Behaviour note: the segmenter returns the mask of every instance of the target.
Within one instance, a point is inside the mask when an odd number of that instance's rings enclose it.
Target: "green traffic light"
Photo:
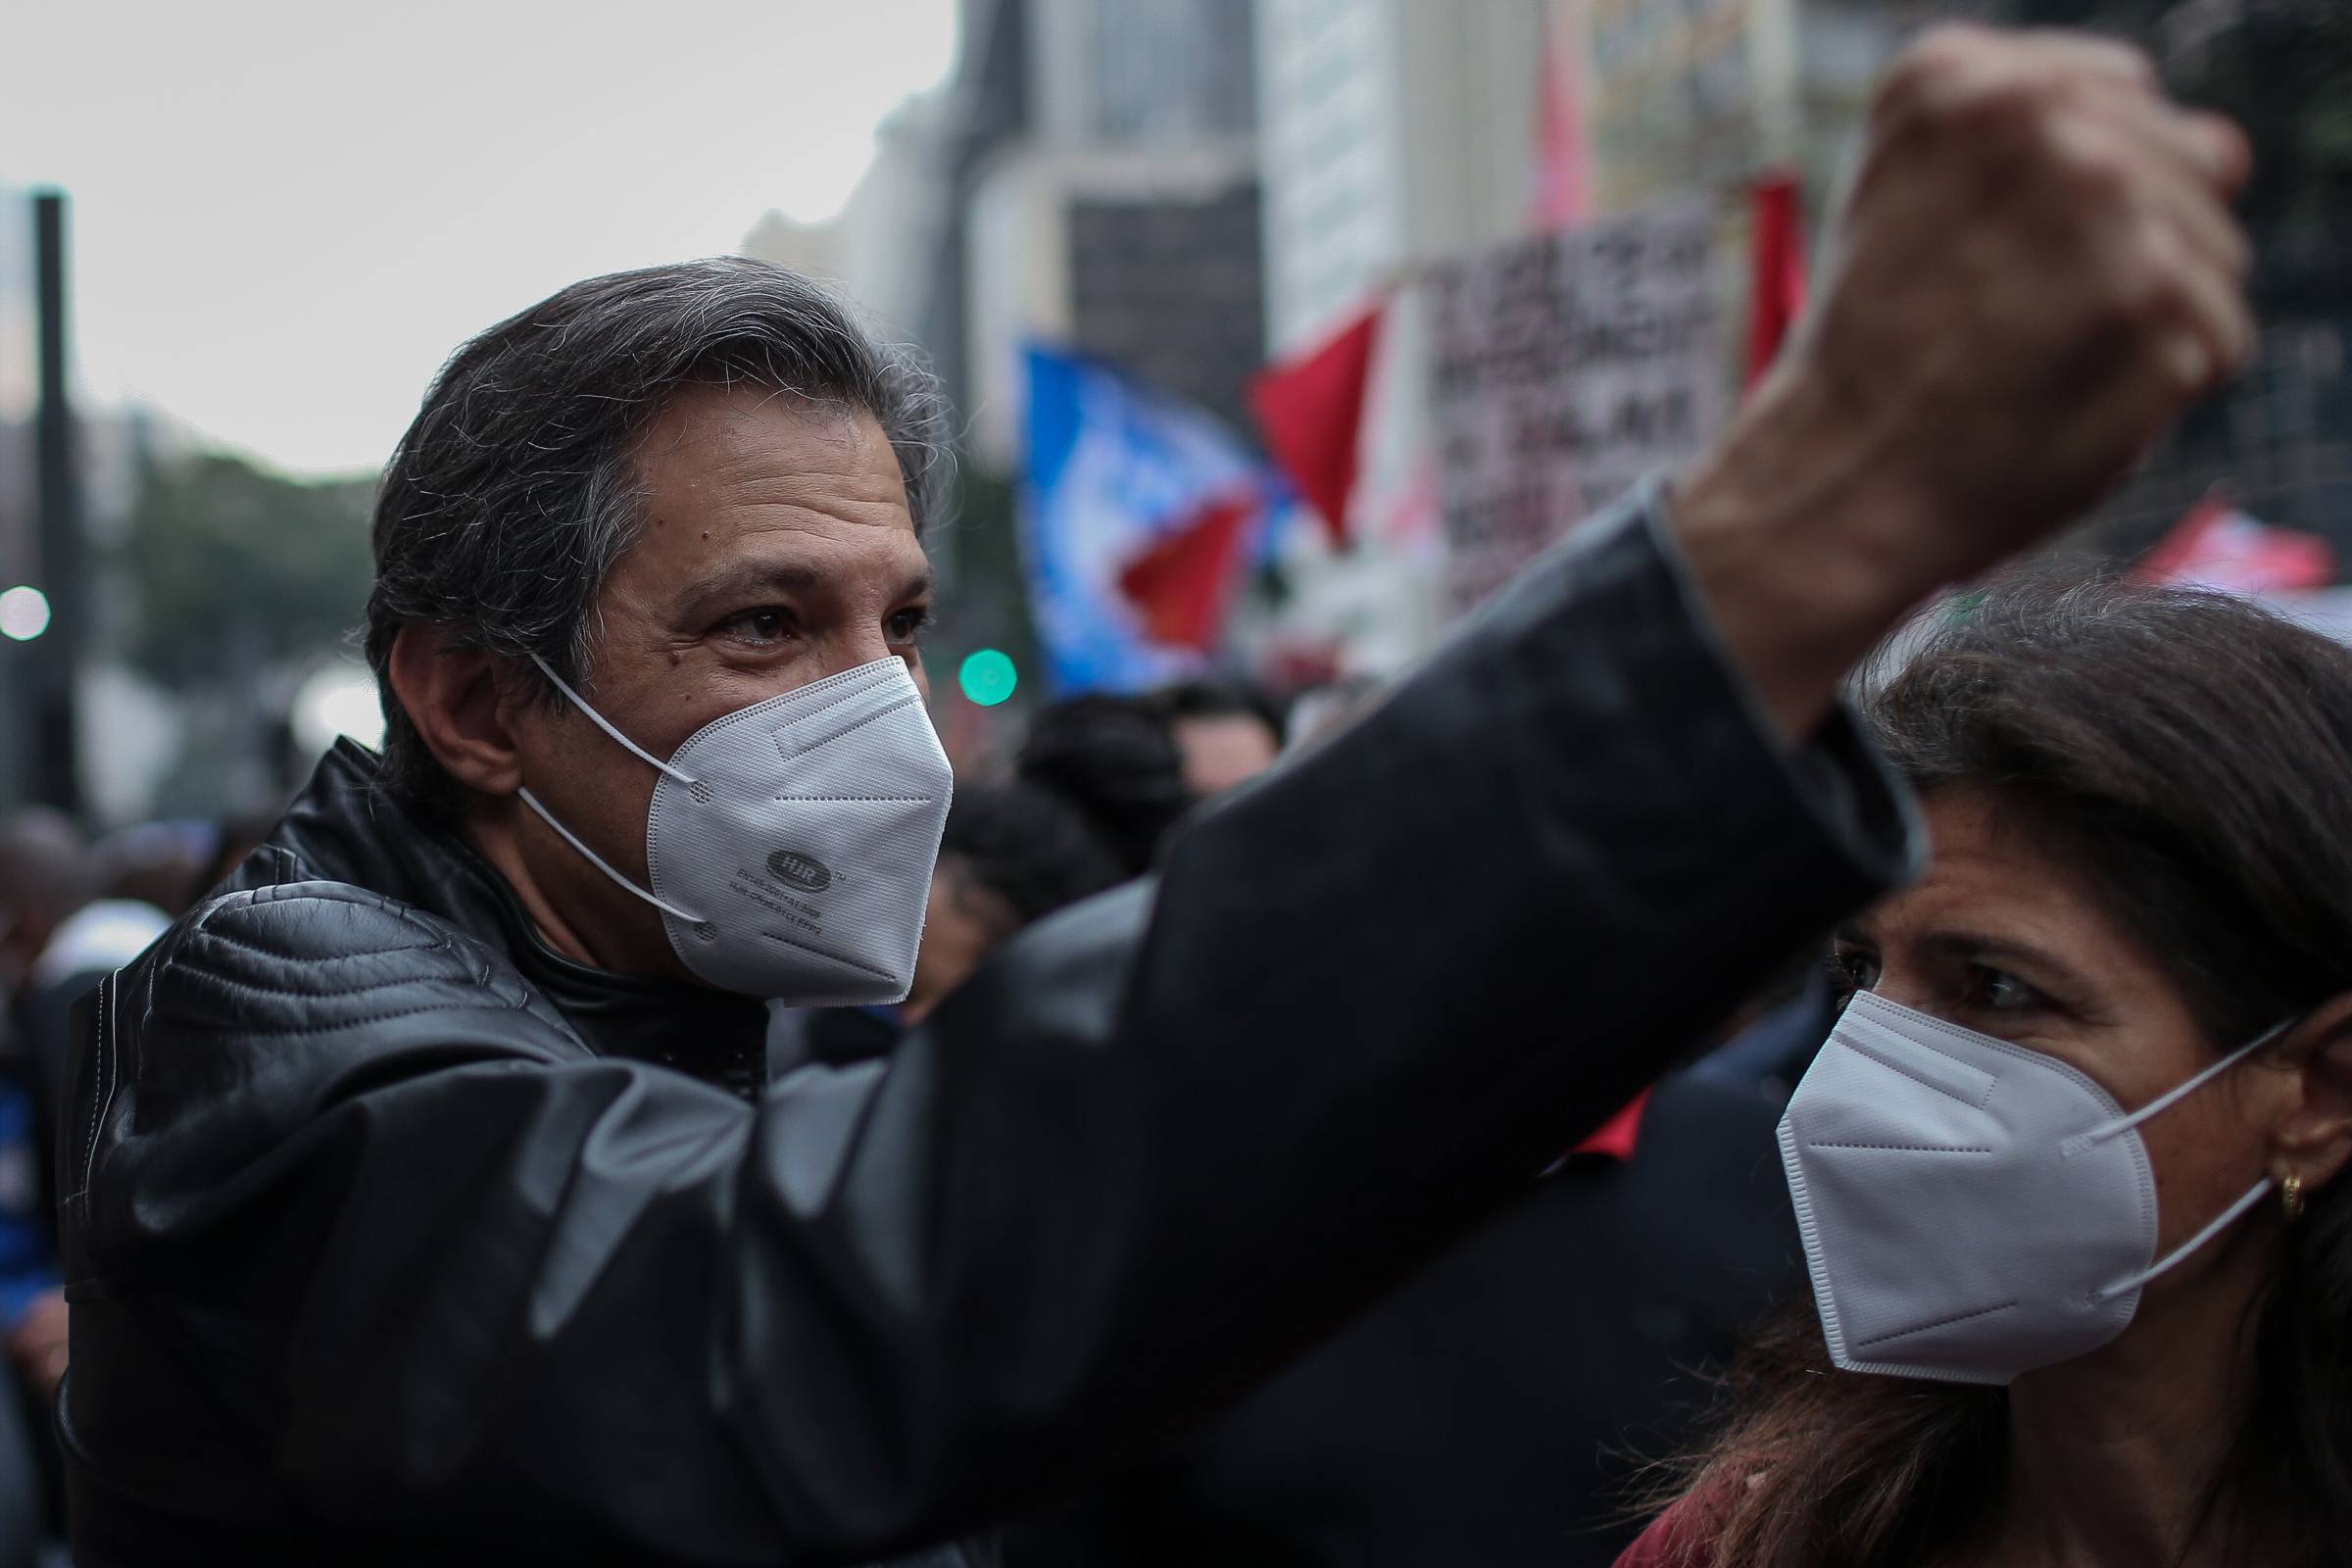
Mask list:
[[[997,649],[981,649],[968,656],[961,663],[958,674],[959,685],[966,698],[977,706],[990,707],[1000,705],[1011,697],[1017,685],[1017,670],[1011,658]]]

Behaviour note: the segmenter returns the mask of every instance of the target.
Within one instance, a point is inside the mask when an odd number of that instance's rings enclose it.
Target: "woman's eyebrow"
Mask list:
[[[2019,965],[2033,970],[2060,984],[2086,989],[2090,982],[2077,969],[2044,949],[2029,944],[1971,931],[1939,930],[1922,937],[1917,945],[1924,950],[1966,961]]]

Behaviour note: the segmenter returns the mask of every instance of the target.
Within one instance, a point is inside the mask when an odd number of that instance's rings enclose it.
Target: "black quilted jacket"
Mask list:
[[[1805,941],[1900,874],[1911,852],[1905,808],[1840,725],[1803,754],[1775,746],[1724,666],[1643,502],[1544,563],[1360,726],[1196,823],[1159,875],[1055,916],[1012,944],[888,1060],[759,1086],[762,1008],[745,999],[584,969],[547,951],[499,880],[453,836],[374,789],[369,756],[344,748],[234,881],[97,993],[69,1080],[59,1159],[74,1343],[61,1415],[80,1568],[148,1561],[852,1563],[960,1537],[1102,1469],[1242,1392],[1526,1184]]]

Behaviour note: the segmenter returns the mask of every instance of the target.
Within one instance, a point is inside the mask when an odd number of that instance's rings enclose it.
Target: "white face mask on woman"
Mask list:
[[[2260,1200],[2272,1183],[2266,1178],[2160,1261],[2155,1177],[2137,1127],[2278,1037],[2281,1024],[2131,1115],[2093,1079],[2052,1056],[1946,1022],[1865,993],[1856,994],[1791,1099],[1778,1133],[1830,1353],[1840,1369],[1967,1383],[2006,1385],[2024,1371],[2082,1355],[2117,1338],[2133,1317],[2142,1287],[2205,1245]]]
[[[905,662],[890,656],[717,718],[689,737],[665,762],[639,748],[541,662],[541,671],[611,737],[659,771],[645,834],[650,892],[617,871],[555,817],[526,787],[522,801],[608,877],[660,910],[672,948],[689,970],[715,987],[807,1006],[897,1003],[908,994],[953,785],[953,771]]]

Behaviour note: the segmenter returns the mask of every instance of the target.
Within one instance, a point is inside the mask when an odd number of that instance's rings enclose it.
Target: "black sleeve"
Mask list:
[[[80,1299],[166,1321],[174,1344],[226,1368],[224,1429],[275,1431],[289,1502],[314,1516],[428,1533],[457,1521],[537,1544],[618,1540],[696,1561],[850,1560],[954,1533],[1087,1472],[1246,1386],[1511,1193],[1733,1006],[1791,952],[1908,865],[1907,809],[1839,724],[1802,755],[1778,746],[1719,655],[1647,506],[1629,507],[1544,562],[1353,730],[1208,814],[1174,847],[1161,876],[1062,912],[1016,940],[886,1063],[796,1073],[755,1108],[655,1066],[579,1057],[538,1001],[399,911],[306,896],[233,898],[175,942],[148,993],[114,997],[146,1034],[130,1052],[103,1019],[75,1102],[94,1123],[77,1181],[75,1409],[135,1408],[137,1389],[80,1361]],[[239,1087],[266,1078],[297,1112],[257,1113]]]

